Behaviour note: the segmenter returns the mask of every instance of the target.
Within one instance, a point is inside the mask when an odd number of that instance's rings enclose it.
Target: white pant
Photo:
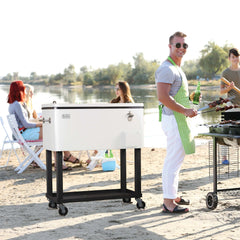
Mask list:
[[[177,123],[175,118],[174,115],[166,115],[162,114],[162,128],[167,138],[167,153],[164,162],[163,170],[162,175],[163,197],[163,198],[170,199],[174,199],[177,197],[178,185],[179,172],[183,161],[185,156],[185,152],[182,144],[178,129]]]

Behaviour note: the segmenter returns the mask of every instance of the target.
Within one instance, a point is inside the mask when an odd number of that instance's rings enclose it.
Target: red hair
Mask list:
[[[21,102],[25,100],[25,87],[22,81],[19,80],[17,81],[12,82],[10,86],[10,90],[8,96],[8,100],[7,102],[11,104],[12,103],[15,101]]]

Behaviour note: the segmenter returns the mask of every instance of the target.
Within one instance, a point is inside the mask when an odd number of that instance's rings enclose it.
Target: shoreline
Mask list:
[[[29,81],[31,82],[25,82],[27,83],[35,86],[40,85],[38,86],[54,87],[59,86],[59,87],[76,88],[114,88],[114,85],[84,85],[80,84],[76,85],[65,85],[61,84],[55,85],[47,85],[42,82],[33,82]],[[213,80],[205,81],[207,80],[202,80],[201,83],[201,88],[211,87],[214,88],[219,88],[220,86],[220,81],[218,80]],[[145,84],[130,84],[131,86],[131,88],[156,88],[156,84],[154,83],[150,84],[149,83]],[[188,83],[189,87],[196,87],[198,80],[188,80]],[[5,81],[0,81],[0,85],[10,85],[12,81],[8,82],[10,81],[4,82]]]

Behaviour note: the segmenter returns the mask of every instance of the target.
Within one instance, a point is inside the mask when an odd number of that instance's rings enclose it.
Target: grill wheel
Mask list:
[[[209,192],[207,195],[206,200],[206,204],[207,208],[213,210],[217,207],[218,203],[218,199],[217,194],[213,192]]]

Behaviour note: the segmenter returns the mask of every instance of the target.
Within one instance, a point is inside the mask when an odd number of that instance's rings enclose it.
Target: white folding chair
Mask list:
[[[22,173],[34,160],[42,169],[46,170],[46,166],[45,165],[38,156],[42,151],[43,149],[43,144],[42,140],[32,141],[28,141],[24,139],[18,128],[17,122],[14,114],[12,114],[7,116],[8,122],[11,129],[14,137],[17,141],[17,142],[28,154],[28,155],[24,160],[24,161],[20,163],[20,165],[14,170],[17,171],[18,173]]]
[[[95,156],[91,156],[90,158],[91,162],[89,164],[86,168],[86,169],[91,171],[96,167],[98,163],[102,163],[100,162],[104,159],[105,155],[105,151],[107,150],[98,150],[98,152]]]
[[[9,152],[7,160],[5,164],[6,165],[0,165],[0,167],[6,167],[8,165],[9,161],[12,151],[14,151],[15,154],[20,165],[21,162],[15,149],[15,148],[17,141],[12,139],[12,137],[10,137],[6,128],[4,124],[4,121],[2,117],[0,117],[0,119],[1,125],[4,131],[5,137],[4,137],[2,146],[0,154],[0,160],[1,160],[3,152],[4,151],[5,145],[11,146],[11,149],[9,149]],[[15,147],[14,145],[15,143]]]

